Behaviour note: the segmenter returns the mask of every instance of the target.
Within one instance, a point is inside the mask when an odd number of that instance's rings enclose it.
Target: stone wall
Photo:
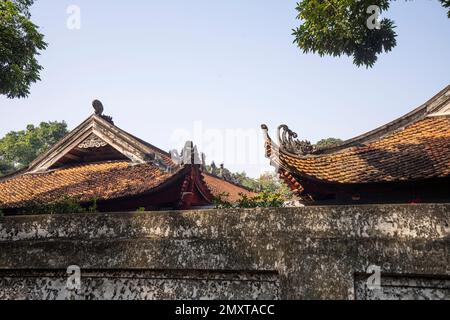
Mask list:
[[[310,207],[302,208],[133,213],[24,216],[0,218],[0,298],[75,299],[172,299],[176,298],[189,299],[340,299],[419,298],[450,299],[450,204],[430,205],[393,205]],[[74,291],[67,290],[67,268],[72,265],[81,267],[81,289]],[[368,266],[381,272],[381,284],[377,286],[377,272],[368,280]]]

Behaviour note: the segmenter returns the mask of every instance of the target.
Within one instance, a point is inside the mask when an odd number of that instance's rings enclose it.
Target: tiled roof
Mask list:
[[[85,164],[38,174],[29,174],[19,175],[0,181],[0,207],[9,208],[19,207],[25,203],[30,201],[42,203],[57,201],[66,196],[77,198],[81,201],[90,201],[94,198],[101,200],[106,200],[145,193],[160,185],[177,173],[165,173],[153,165],[149,164],[130,165],[128,161],[117,161],[92,164]]]
[[[228,201],[233,202],[237,202],[241,198],[240,194],[246,195],[250,197],[255,195],[254,193],[244,188],[232,183],[226,181],[218,177],[208,174],[204,173],[203,175],[206,183],[212,194],[216,197],[223,196],[223,194],[228,194],[228,197],[223,197]]]
[[[389,133],[375,141],[369,142],[363,145],[344,149],[331,154],[298,156],[279,150],[279,162],[288,171],[304,177],[332,183],[352,184],[420,180],[424,179],[446,177],[450,176],[450,118],[445,116],[425,118],[409,125],[402,129]],[[268,154],[276,157],[268,143]]]
[[[49,203],[60,200],[66,196],[75,198],[81,201],[90,201],[95,198],[99,200],[108,200],[146,193],[165,182],[177,173],[167,173],[150,164],[131,165],[128,161],[113,161],[107,162],[79,165],[38,174],[19,174],[0,181],[0,208],[19,208],[28,202]],[[218,196],[225,193],[229,194],[227,200],[234,202],[240,198],[239,194],[254,195],[253,193],[244,188],[208,174],[203,174],[205,182],[213,195]]]

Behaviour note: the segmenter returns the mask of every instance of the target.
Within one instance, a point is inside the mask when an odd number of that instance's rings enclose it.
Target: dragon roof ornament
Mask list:
[[[303,156],[313,153],[315,150],[315,148],[309,141],[305,140],[302,141],[298,139],[298,134],[293,131],[286,125],[280,125],[278,128],[278,137],[279,149],[292,154]],[[262,128],[264,131],[267,139],[271,141],[271,139],[268,133],[268,128],[266,125],[262,125]]]

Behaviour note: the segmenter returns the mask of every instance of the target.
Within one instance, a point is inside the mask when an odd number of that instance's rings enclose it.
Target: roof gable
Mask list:
[[[170,169],[176,165],[171,161],[170,155],[147,143],[129,134],[116,126],[102,116],[94,114],[87,119],[47,152],[30,164],[27,173],[43,172],[65,162],[67,158],[75,160],[79,156],[73,154],[82,151],[86,153],[99,151],[102,148],[108,148],[112,158],[106,158],[100,160],[111,160],[128,159],[131,163],[140,164],[151,162],[164,169]]]
[[[101,210],[134,210],[138,207],[157,209],[166,208],[186,209],[192,206],[210,206],[213,202],[213,194],[202,173],[202,165],[204,165],[204,155],[201,159],[194,142],[188,142],[179,156],[177,152],[170,154],[130,134],[114,125],[111,117],[103,115],[103,105],[97,100],[93,102],[95,113],[78,126],[48,151],[34,161],[26,168],[9,176],[0,178],[0,207],[13,214],[27,207],[27,205],[56,203],[67,196],[83,203],[96,199]]]

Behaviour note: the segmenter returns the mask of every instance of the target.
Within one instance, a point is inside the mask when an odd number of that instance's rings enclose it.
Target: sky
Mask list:
[[[182,148],[186,140],[193,140],[206,155],[208,161],[222,162],[233,171],[245,171],[252,177],[271,169],[264,154],[261,124],[267,124],[273,135],[280,124],[287,124],[303,138],[313,142],[329,137],[348,139],[378,127],[418,107],[450,83],[450,21],[438,0],[395,1],[383,16],[395,20],[398,45],[391,53],[381,55],[373,69],[357,68],[348,57],[334,58],[302,53],[293,43],[292,29],[299,25],[295,9],[297,0],[275,0],[267,1],[241,0],[143,1],[74,0],[70,1],[36,0],[32,8],[32,20],[39,26],[49,45],[38,59],[42,65],[41,81],[33,85],[29,98],[13,100],[0,96],[0,137],[12,130],[22,130],[29,124],[38,124],[42,121],[66,121],[71,130],[93,113],[91,101],[98,98],[103,102],[106,114],[112,116],[119,127],[165,150]],[[68,29],[67,22],[72,16],[66,11],[73,4],[80,9],[80,29]]]

